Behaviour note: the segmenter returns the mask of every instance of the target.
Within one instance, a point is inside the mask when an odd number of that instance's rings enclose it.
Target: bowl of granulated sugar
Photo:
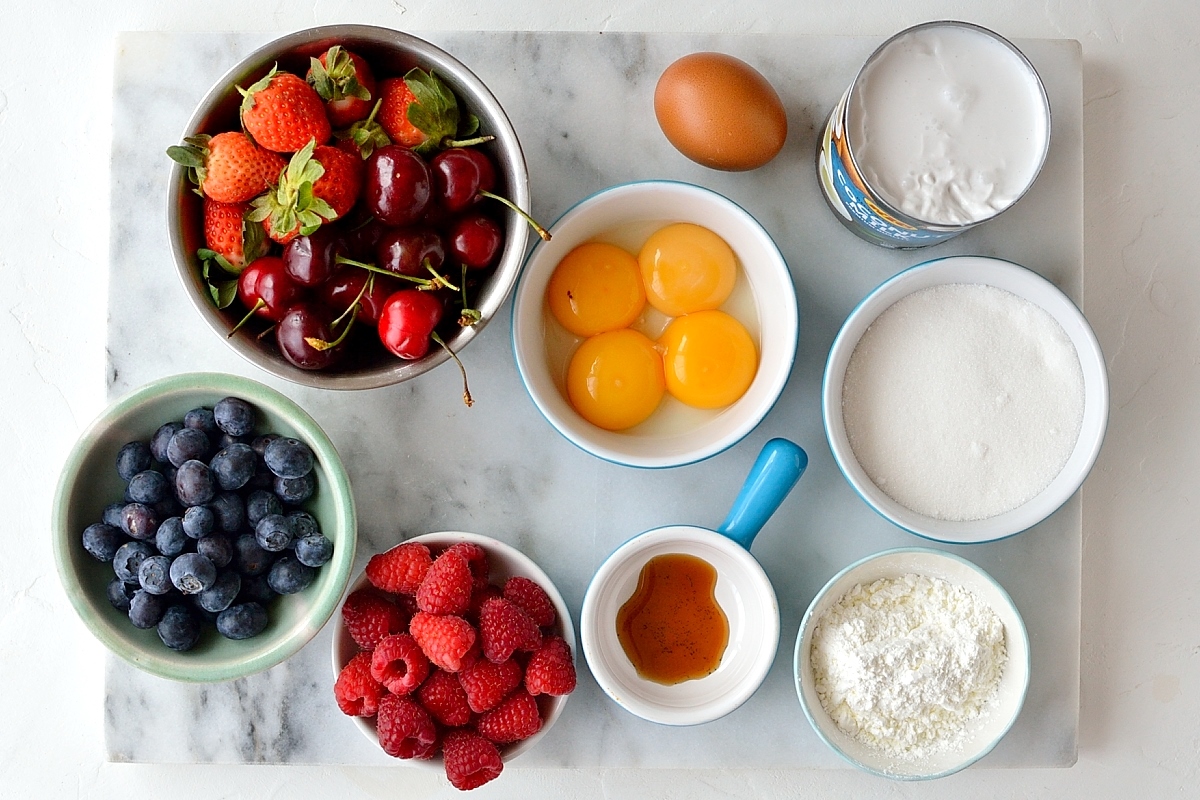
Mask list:
[[[1103,440],[1108,418],[1108,381],[1103,355],[1092,329],[1078,307],[1052,283],[1031,270],[1003,260],[973,256],[957,256],[926,262],[901,272],[872,291],[848,316],[830,350],[823,379],[822,408],[825,429],[834,458],[850,485],[881,516],[916,535],[948,543],[981,543],[1020,533],[1048,517],[1076,492],[1092,468]]]

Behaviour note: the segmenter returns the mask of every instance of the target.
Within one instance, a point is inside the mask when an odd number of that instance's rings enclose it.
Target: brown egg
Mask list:
[[[787,133],[787,119],[781,100],[769,82],[751,66],[729,55],[708,52],[686,55],[670,65],[659,78],[654,97],[655,113],[660,126],[669,141],[686,157],[707,167],[730,171],[743,171],[757,168],[769,162],[782,149]]]

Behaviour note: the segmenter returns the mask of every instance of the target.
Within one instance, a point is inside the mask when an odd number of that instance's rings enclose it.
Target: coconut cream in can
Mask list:
[[[1031,63],[1013,44],[985,28],[963,22],[941,21],[922,24],[896,34],[872,54],[830,114],[818,151],[818,173],[824,196],[841,221],[864,239],[889,248],[915,248],[939,243],[994,217],[1013,205],[1031,186],[1043,165],[1050,143],[1050,107],[1043,84]]]

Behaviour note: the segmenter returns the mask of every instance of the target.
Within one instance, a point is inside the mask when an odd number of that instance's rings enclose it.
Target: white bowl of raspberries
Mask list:
[[[175,262],[186,292],[207,323],[239,354],[278,377],[319,388],[366,389],[406,381],[452,358],[478,334],[506,299],[520,269],[530,231],[528,172],[516,133],[498,101],[476,75],[448,53],[421,39],[399,31],[364,25],[333,25],[297,31],[261,47],[229,70],[201,101],[169,155],[173,162],[167,219]]]
[[[333,641],[334,695],[340,709],[357,723],[364,735],[390,755],[416,764],[442,769],[457,789],[473,789],[499,776],[505,763],[534,745],[556,721],[576,683],[574,631],[568,609],[553,583],[533,561],[511,546],[487,536],[463,532],[438,532],[415,537],[371,558],[362,575],[350,588]]]

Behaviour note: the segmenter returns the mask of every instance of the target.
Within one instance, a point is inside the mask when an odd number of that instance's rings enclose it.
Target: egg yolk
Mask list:
[[[668,316],[676,317],[685,314],[719,307],[731,295],[736,279],[736,261],[732,250],[722,238],[708,229],[689,223],[677,223],[665,227],[652,234],[642,247],[638,257],[647,300],[654,307]]]
[[[587,421],[603,429],[617,431],[633,427],[648,418],[657,409],[665,390],[662,358],[651,340],[639,332],[627,328],[598,334],[584,341],[573,356],[568,368],[567,383],[568,398],[575,410]]]
[[[742,324],[723,311],[707,310],[676,318],[666,328],[659,341],[660,347],[665,349],[664,359],[666,386],[671,395],[689,406],[706,409],[722,408],[738,400],[750,386],[757,371],[757,351],[751,336]]]
[[[570,332],[578,336],[587,337],[628,326],[637,319],[645,305],[645,293],[637,261],[629,252],[610,244],[591,242],[580,245],[567,254],[557,266],[550,279],[547,290],[547,300],[551,311],[557,321]]]

